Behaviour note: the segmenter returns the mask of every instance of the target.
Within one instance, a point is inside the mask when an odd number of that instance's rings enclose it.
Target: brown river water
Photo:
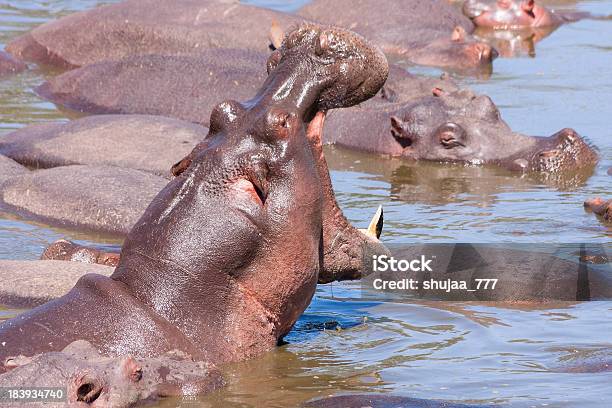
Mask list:
[[[423,303],[362,300],[358,282],[319,286],[316,297],[287,339],[288,344],[255,360],[225,368],[227,388],[194,401],[168,400],[158,407],[293,407],[313,398],[340,393],[389,393],[406,396],[515,407],[612,407],[612,373],[582,374],[557,372],[556,367],[585,360],[591,353],[612,348],[612,301],[527,306],[440,302]],[[612,197],[612,178],[606,174],[612,163],[612,21],[586,20],[562,27],[536,45],[530,56],[497,59],[491,78],[456,77],[459,82],[493,98],[512,129],[534,135],[549,135],[564,127],[573,127],[599,148],[601,160],[593,173],[571,175],[561,179],[515,175],[498,169],[430,164],[414,164],[333,148],[327,150],[334,186],[341,206],[352,221],[363,227],[381,203],[385,209],[385,243],[438,242],[505,243],[586,243],[611,244],[612,230],[582,209],[584,199],[594,196]],[[50,74],[33,67],[29,72],[0,81],[0,136],[29,123],[67,119],[55,106],[37,97],[31,90]],[[63,236],[81,242],[116,246],[121,243],[112,238],[62,230],[0,213],[0,259],[37,259],[45,245]],[[43,22],[105,2],[93,0],[0,0],[0,45]],[[551,2],[602,15],[612,14],[612,1],[556,1]],[[251,0],[256,4],[291,11],[305,1]],[[412,72],[439,76],[436,69],[416,68]],[[0,308],[0,321],[19,312]]]

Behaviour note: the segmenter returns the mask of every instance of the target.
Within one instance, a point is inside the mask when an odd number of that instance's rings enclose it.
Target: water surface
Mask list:
[[[290,343],[258,359],[227,368],[228,387],[201,399],[195,407],[291,407],[311,398],[342,392],[387,392],[417,397],[471,402],[508,404],[513,407],[607,407],[612,399],[611,374],[566,374],[557,372],[559,366],[610,346],[612,302],[502,307],[481,304],[364,302],[356,283],[320,286],[314,301],[287,339]],[[593,172],[573,174],[562,178],[520,175],[493,168],[416,164],[333,148],[327,150],[334,186],[341,206],[352,221],[364,226],[379,204],[384,205],[386,223],[384,235],[386,242],[610,242],[612,231],[582,209],[582,202],[590,196],[612,196],[612,178],[605,173],[612,164],[612,132],[608,123],[612,115],[612,22],[587,20],[562,27],[536,45],[535,56],[497,60],[490,79],[456,77],[463,84],[492,97],[512,129],[534,135],[549,135],[564,127],[573,127],[599,148],[602,159]],[[63,113],[31,92],[49,73],[34,69],[0,82],[0,136],[30,123],[67,119]],[[86,235],[25,221],[0,212],[0,259],[36,259],[47,244],[61,237],[110,246],[121,244],[109,237]],[[0,44],[46,21],[105,2],[93,0],[0,0]],[[612,14],[612,0],[598,1],[558,2],[597,14]],[[306,1],[262,0],[249,2],[290,11]],[[436,69],[415,68],[414,72],[439,76]],[[0,320],[18,312],[0,309]],[[169,401],[161,406],[177,406],[181,402]]]

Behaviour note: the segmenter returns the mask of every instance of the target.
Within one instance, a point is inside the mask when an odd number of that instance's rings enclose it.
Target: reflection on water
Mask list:
[[[607,184],[609,176],[601,169],[589,169],[564,175],[518,174],[495,167],[452,165],[423,162],[418,163],[358,153],[337,147],[328,147],[326,151],[339,200],[351,220],[359,222],[368,215],[367,211],[379,204],[385,207],[385,236],[388,242],[405,242],[425,239],[429,242],[608,242],[612,233],[610,229],[602,225],[583,209],[583,199],[594,193],[585,193],[592,178],[599,177]]]
[[[510,31],[499,30],[483,27],[478,27],[474,34],[478,39],[493,45],[501,57],[505,58],[522,57],[520,56],[536,57],[536,44],[548,36],[555,31],[557,27],[532,27],[520,30]]]
[[[399,303],[363,301],[357,282],[319,286],[315,300],[285,341],[289,343],[259,359],[226,368],[227,387],[192,404],[184,402],[182,406],[215,407],[291,407],[309,399],[341,392],[379,392],[467,402],[499,402],[514,407],[607,407],[612,397],[609,374],[576,373],[610,355],[611,302],[539,304],[519,303],[500,305],[442,302]],[[608,122],[612,114],[612,22],[587,20],[562,27],[537,43],[533,59],[533,35],[510,40],[518,58],[498,58],[490,79],[457,78],[460,82],[492,97],[511,127],[526,134],[549,135],[562,127],[573,127],[599,147],[602,160],[595,169],[562,177],[521,176],[496,168],[452,166],[428,163],[410,163],[333,148],[326,149],[339,202],[350,219],[363,227],[380,203],[385,206],[385,239],[389,242],[610,242],[612,231],[582,209],[583,200],[592,196],[612,196],[612,179],[606,170],[612,166],[612,136]],[[0,81],[0,134],[29,123],[67,118],[52,105],[38,98],[31,90],[50,74],[33,67],[31,71]],[[61,237],[116,248],[120,243],[103,236],[84,235],[23,221],[0,212],[0,259],[36,259],[47,244]],[[105,2],[92,0],[0,0],[0,44],[49,19]],[[578,2],[577,8],[597,14],[611,14],[612,0]],[[306,1],[253,0],[248,1],[290,11]],[[18,311],[0,310],[0,320],[12,317]],[[415,72],[438,75],[441,71],[418,67]],[[576,5],[575,1],[555,0],[554,5]],[[176,407],[181,401],[167,401],[159,406]]]

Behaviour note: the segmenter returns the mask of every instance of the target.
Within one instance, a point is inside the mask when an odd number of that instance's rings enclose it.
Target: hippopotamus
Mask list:
[[[397,9],[397,3],[391,0],[350,2],[316,1],[304,8],[298,16],[224,0],[128,0],[122,2],[71,15],[43,25],[9,43],[6,48],[11,54],[26,60],[62,68],[75,68],[106,60],[117,60],[134,55],[196,55],[208,48],[230,47],[265,52],[270,45],[269,33],[271,28],[293,26],[307,19],[332,24],[343,25],[375,40],[386,52],[408,58],[412,63],[464,70],[483,67],[488,71],[496,52],[487,44],[452,35],[457,25],[470,34],[474,28],[473,24],[456,9],[442,0],[431,1],[426,4],[413,0],[405,8]],[[398,11],[391,15],[382,11],[391,9]],[[339,16],[345,16],[346,20],[336,21]]]
[[[79,112],[94,114],[142,114],[167,116],[207,126],[212,108],[222,99],[230,98],[247,99],[255,93],[266,77],[265,65],[268,55],[254,51],[221,48],[204,50],[196,56],[135,55],[116,61],[103,61],[70,71],[50,79],[35,90],[38,94],[58,105]]]
[[[605,200],[601,198],[597,197],[598,198],[589,199],[584,202],[584,208],[592,212],[601,217],[603,221],[608,223],[612,222],[612,200]]]
[[[415,64],[433,66],[454,70],[467,71],[488,71],[497,53],[489,44],[476,41],[468,34],[474,32],[474,25],[446,0],[433,0],[425,2],[417,0],[407,0],[399,2],[394,0],[314,0],[297,12],[301,16],[321,22],[343,26],[360,33],[378,44],[390,57],[404,59]]]
[[[164,117],[147,115],[100,115],[81,118],[67,122],[49,122],[30,125],[4,136],[0,140],[0,153],[29,168],[40,169],[74,165],[105,166],[113,166],[134,169],[169,178],[171,166],[191,151],[195,145],[205,137],[209,129],[205,127],[179,120]]]
[[[358,104],[376,94],[387,78],[388,68],[384,54],[357,34],[338,28],[304,24],[294,30],[268,60],[269,76],[252,100],[241,103],[230,100],[219,103],[211,113],[209,134],[175,169],[176,177],[162,189],[127,236],[121,250],[121,260],[111,277],[89,274],[82,277],[67,295],[0,324],[0,371],[7,371],[13,358],[61,350],[76,340],[86,340],[104,356],[131,356],[135,359],[157,357],[176,350],[213,366],[254,357],[277,346],[310,302],[318,280],[334,280],[358,277],[365,261],[384,248],[379,241],[351,228],[335,202],[321,145],[321,133],[326,110]]]
[[[14,387],[18,384],[23,384],[29,387],[39,387],[63,389],[65,393],[61,397],[57,396],[57,403],[70,407],[99,407],[128,408],[144,401],[152,402],[167,396],[194,396],[220,388],[224,384],[221,375],[210,363],[193,360],[180,351],[171,351],[155,357],[143,358],[137,360],[130,356],[109,357],[101,355],[91,343],[82,340],[73,342],[60,351],[41,354],[32,357],[18,356],[4,363],[12,367],[10,371],[0,377],[0,386]],[[2,406],[6,408],[22,406],[24,401],[4,401]],[[46,407],[52,402],[33,402],[27,406]]]
[[[9,54],[3,51],[0,51],[0,77],[3,77],[12,74],[23,72],[27,67],[25,63],[13,57]]]
[[[28,169],[11,159],[1,154],[0,155],[0,186],[9,179],[18,175],[24,174],[28,172]]]
[[[210,112],[217,102],[217,98],[224,98],[233,95],[252,95],[266,76],[264,68],[267,57],[264,53],[221,48],[203,51],[199,56],[163,56],[157,55],[131,56],[119,61],[104,61],[73,70],[50,79],[36,89],[37,93],[61,107],[82,113],[95,114],[136,114],[159,115],[176,118],[208,126]],[[448,77],[443,80],[410,74],[405,69],[391,64],[389,77],[378,97],[364,102],[368,104],[379,101],[394,102],[406,101],[431,94],[431,89],[442,86],[448,90],[456,90],[457,86]],[[15,154],[6,152],[4,145],[9,144],[14,149],[25,152],[32,149],[22,146],[24,137],[31,138],[36,129],[29,127],[10,136],[8,141],[0,142],[0,151],[17,159]],[[108,128],[110,119],[91,120],[103,124],[103,130]],[[66,125],[62,132],[67,132],[70,125]],[[97,130],[98,138],[103,135]]]
[[[114,268],[100,264],[54,260],[17,261],[12,260],[0,260],[0,305],[23,309],[30,309],[56,299],[66,294],[82,276],[93,273],[108,276],[112,274]]]
[[[7,51],[16,57],[40,64],[66,69],[70,69],[106,60],[117,60],[132,55],[196,55],[208,48],[231,47],[266,52],[270,43],[268,34],[273,22],[281,23],[285,28],[299,24],[304,19],[292,15],[227,0],[127,0],[117,3],[99,7],[83,12],[76,13],[42,25],[10,42],[6,47]]]
[[[265,54],[248,51],[222,48],[204,51],[199,56],[164,56],[156,55],[134,56],[118,61],[105,61],[70,71],[50,79],[36,89],[40,95],[61,106],[81,113],[100,114],[120,113],[125,114],[146,114],[167,116],[207,125],[209,113],[215,105],[215,97],[235,94],[252,94],[266,75],[261,63],[267,59]],[[390,75],[380,95],[385,101],[396,102],[409,100],[431,93],[431,89],[438,86],[439,80],[413,75],[393,64],[390,68]],[[446,88],[453,86],[453,81],[447,78],[443,81]],[[16,133],[14,139],[25,136]]]
[[[327,122],[327,143],[409,160],[417,160],[464,163],[474,165],[487,164],[499,166],[514,171],[555,173],[591,167],[598,161],[598,155],[594,148],[573,129],[563,129],[548,137],[529,136],[513,132],[502,119],[498,109],[489,97],[475,94],[467,89],[454,91],[435,88],[431,95],[403,103],[367,105],[332,113]]]
[[[70,165],[28,172],[8,178],[0,187],[0,208],[26,218],[30,218],[61,227],[116,236],[123,236],[127,234],[153,199],[168,184],[168,179],[148,172],[114,166],[101,165],[97,166],[79,165]]]
[[[471,19],[476,26],[481,27],[486,27],[501,30],[507,30],[527,28],[553,27],[569,22],[573,22],[584,18],[593,17],[589,13],[572,11],[560,11],[550,10],[540,4],[535,0],[466,0],[463,6],[463,11],[465,15]]]
[[[119,254],[114,252],[102,251],[102,250],[81,245],[75,243],[64,239],[61,239],[54,242],[45,249],[42,254],[40,260],[55,260],[74,261],[92,264],[97,264],[115,267],[119,264]]]
[[[589,144],[571,130],[565,130],[547,139],[521,135],[512,131],[501,119],[498,109],[488,97],[475,95],[467,89],[461,89],[446,74],[442,80],[412,75],[398,65],[391,65],[388,79],[378,96],[356,107],[331,114],[327,121],[328,130],[325,142],[373,152],[415,159],[495,164],[515,170],[553,171],[553,163],[556,151],[562,157],[561,170],[592,165],[596,160],[596,154]],[[127,113],[154,113],[209,124],[201,119],[210,108],[211,95],[224,94],[224,89],[235,89],[237,84],[248,89],[259,71],[254,67],[259,57],[242,58],[243,52],[228,53],[228,58],[240,64],[240,69],[233,69],[228,76],[222,75],[223,58],[222,49],[205,53],[211,57],[211,62],[199,57],[170,57],[166,59],[156,56],[131,57],[123,61],[100,63],[69,72],[52,79],[40,88],[43,94],[55,102],[83,112],[98,113],[118,112]],[[438,143],[432,143],[434,130],[454,121],[462,124],[471,135],[467,148],[448,146],[444,148]],[[421,143],[406,150],[407,137],[400,135],[404,117],[422,115],[426,120],[419,129]],[[563,146],[564,135],[571,133],[577,148],[554,149],[555,139]],[[506,148],[510,137],[515,141],[509,145],[517,155],[510,158],[511,149]],[[547,152],[540,160],[532,148]],[[202,77],[198,67],[213,74]],[[191,90],[191,81],[203,85]],[[392,122],[397,129],[392,130]],[[203,91],[212,88],[213,92]]]

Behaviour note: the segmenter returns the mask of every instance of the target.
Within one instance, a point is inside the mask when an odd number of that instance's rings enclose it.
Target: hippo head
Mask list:
[[[547,9],[537,4],[535,0],[468,0],[464,3],[463,10],[464,14],[472,20],[476,26],[498,29],[517,29],[529,27],[542,27],[558,25],[561,21],[552,13]]]
[[[416,160],[426,160],[448,162],[464,162],[474,164],[497,164],[512,170],[543,172],[554,173],[593,165],[597,160],[597,154],[590,145],[573,130],[565,129],[549,137],[537,137],[527,136],[513,132],[502,119],[496,106],[487,95],[477,96],[466,90],[449,93],[436,89],[437,96],[428,97],[415,104],[402,106],[390,112],[390,138],[385,149],[387,153]]]
[[[442,38],[434,41],[428,44],[418,51],[411,54],[411,60],[417,64],[444,67],[448,69],[464,72],[482,72],[489,73],[492,69],[492,62],[498,55],[497,50],[487,43],[476,40],[468,34],[463,27],[457,26],[447,38]]]
[[[312,299],[320,271],[329,280],[359,276],[365,250],[382,247],[381,243],[351,227],[336,206],[319,140],[325,109],[354,105],[376,94],[386,79],[388,67],[383,54],[356,34],[344,30],[305,24],[290,33],[268,63],[269,76],[256,96],[248,102],[225,101],[216,106],[211,113],[209,134],[190,154],[172,169],[176,177],[157,196],[128,236],[122,250],[121,259],[113,278],[123,282],[143,301],[151,305],[156,312],[179,327],[190,338],[200,339],[213,337],[220,340],[210,347],[239,348],[242,356],[257,353],[286,334]],[[232,339],[231,346],[223,339]]]

